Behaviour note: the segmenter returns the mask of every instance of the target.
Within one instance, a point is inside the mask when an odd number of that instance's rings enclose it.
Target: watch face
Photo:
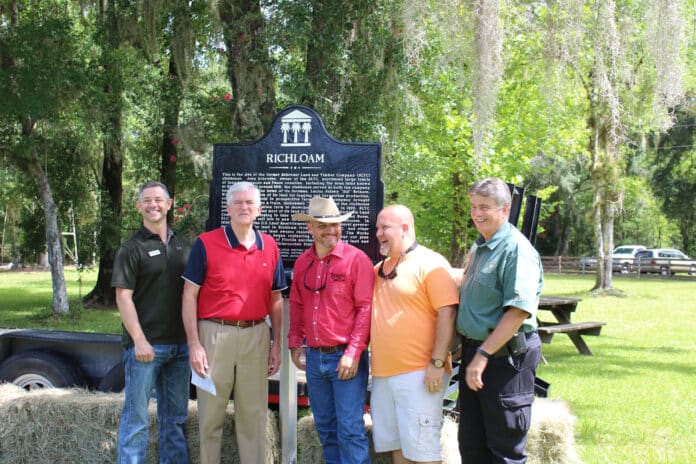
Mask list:
[[[440,368],[444,367],[444,361],[440,359],[435,359],[431,360],[431,362],[435,368]]]

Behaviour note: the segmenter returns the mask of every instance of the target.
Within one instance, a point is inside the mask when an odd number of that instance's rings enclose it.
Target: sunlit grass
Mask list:
[[[70,268],[65,268],[65,276],[70,304],[71,314],[63,316],[56,316],[52,310],[52,286],[50,272],[0,272],[0,327],[25,328],[47,328],[59,330],[73,330],[89,332],[121,333],[120,319],[116,308],[98,309],[86,309],[79,300],[92,289],[96,281],[97,275],[96,269],[79,272]]]
[[[538,376],[551,383],[550,397],[566,399],[577,418],[576,435],[581,457],[585,463],[681,463],[696,462],[696,454],[691,443],[696,429],[696,320],[695,281],[615,277],[613,285],[626,293],[626,297],[592,297],[587,291],[593,286],[593,277],[548,275],[544,295],[562,295],[583,298],[572,318],[577,321],[594,320],[607,322],[600,337],[584,337],[595,356],[581,356],[566,335],[556,335],[551,344],[543,346],[543,354],[549,364],[539,366]]]

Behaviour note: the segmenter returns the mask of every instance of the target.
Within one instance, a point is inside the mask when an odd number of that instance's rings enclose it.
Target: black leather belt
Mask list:
[[[466,346],[473,347],[479,346],[484,342],[481,340],[475,340],[463,335],[462,334],[461,339],[462,346]]]
[[[475,340],[463,335],[461,337],[461,342],[463,347],[476,347],[480,346],[483,342],[483,340]],[[509,351],[506,345],[502,345],[504,346],[496,352],[490,355],[495,358],[501,357],[508,356]],[[525,332],[525,337],[528,339],[536,333],[536,331]]]
[[[345,350],[347,348],[347,344],[342,344],[334,346],[316,347],[311,347],[309,348],[314,349],[324,354],[329,354],[334,353]]]
[[[229,320],[218,318],[207,318],[202,320],[208,321],[222,325],[227,326],[231,326],[241,328],[248,328],[264,322],[265,322],[265,319],[249,320]]]

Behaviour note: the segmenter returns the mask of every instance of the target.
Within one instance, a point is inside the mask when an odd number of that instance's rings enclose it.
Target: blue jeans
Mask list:
[[[367,384],[369,371],[369,359],[367,350],[363,351],[355,377],[348,380],[339,380],[336,370],[338,363],[343,355],[342,351],[326,355],[309,347],[306,351],[306,375],[309,398],[316,429],[320,437],[326,464],[344,463],[349,464],[370,463],[369,444],[363,417],[365,409]]]
[[[133,348],[126,349],[124,353],[125,383],[125,397],[119,429],[118,442],[118,464],[134,464],[145,463],[149,431],[148,404],[154,387],[156,394],[159,442],[159,463],[189,463],[188,447],[184,431],[188,410],[190,375],[188,344],[173,344],[171,345],[153,345],[155,357],[152,362],[140,362],[135,359]]]

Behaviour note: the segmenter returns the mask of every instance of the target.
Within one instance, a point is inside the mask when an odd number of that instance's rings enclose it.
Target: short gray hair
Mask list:
[[[142,201],[142,196],[145,189],[158,187],[163,190],[166,198],[168,200],[170,199],[170,195],[168,189],[166,185],[160,182],[156,181],[148,181],[143,184],[139,189],[138,198],[139,201]]]
[[[250,182],[245,181],[241,181],[235,183],[230,186],[227,192],[226,197],[226,205],[229,205],[233,197],[236,193],[251,190],[253,190],[255,199],[257,204],[260,205],[261,203],[261,196],[260,191],[255,185]]]
[[[512,200],[509,186],[499,178],[490,177],[477,181],[468,191],[468,195],[478,195],[494,199],[499,207],[510,205]]]

